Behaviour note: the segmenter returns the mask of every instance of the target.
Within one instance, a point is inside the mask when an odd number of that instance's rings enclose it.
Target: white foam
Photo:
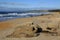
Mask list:
[[[0,14],[0,17],[7,16],[24,16],[35,15],[35,16],[38,15],[45,14],[49,14],[47,13],[9,13],[7,14]]]
[[[0,16],[3,16],[1,13]]]
[[[9,13],[6,15],[17,15],[19,13]]]

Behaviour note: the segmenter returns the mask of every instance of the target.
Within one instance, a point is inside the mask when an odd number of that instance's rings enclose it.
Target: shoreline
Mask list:
[[[26,23],[26,22],[41,22],[41,21],[45,21],[48,20],[48,17],[50,17],[49,15],[44,15],[44,16],[28,17],[28,18],[16,18],[16,19],[11,19],[12,20],[2,21],[2,22],[0,22],[0,31],[1,29],[10,28],[10,27],[14,27],[15,25],[18,25],[23,23]],[[52,20],[52,19],[49,19]],[[53,18],[51,17],[51,18]],[[54,18],[55,19],[55,18]]]

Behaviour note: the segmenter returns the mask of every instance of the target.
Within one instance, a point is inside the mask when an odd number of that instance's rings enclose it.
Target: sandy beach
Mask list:
[[[43,30],[47,31],[46,27],[47,28],[48,27],[53,28],[51,27],[58,28],[58,25],[60,27],[59,23],[60,25],[60,13],[58,12],[50,12],[50,14],[46,15],[33,17],[25,18],[18,18],[5,21],[0,22],[0,40],[60,40],[60,36],[59,35],[57,36],[53,36],[47,33],[42,33],[37,37],[25,38],[24,37],[20,38],[7,38],[6,36],[12,33],[14,32],[12,31],[14,31],[16,27],[27,24],[28,26],[28,24],[33,22],[34,23],[39,25],[42,29]],[[60,29],[58,29],[58,31],[59,33],[60,31],[59,32]],[[23,28],[23,30],[24,30],[24,29]]]

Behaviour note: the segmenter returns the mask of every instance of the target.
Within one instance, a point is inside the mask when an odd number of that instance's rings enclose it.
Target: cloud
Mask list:
[[[13,2],[0,2],[1,6],[2,4],[7,5],[17,5],[28,6],[28,4],[21,3]]]

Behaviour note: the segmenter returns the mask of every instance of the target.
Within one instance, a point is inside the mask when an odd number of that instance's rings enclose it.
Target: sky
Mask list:
[[[0,0],[0,9],[9,8],[55,8],[60,9],[60,0]]]

